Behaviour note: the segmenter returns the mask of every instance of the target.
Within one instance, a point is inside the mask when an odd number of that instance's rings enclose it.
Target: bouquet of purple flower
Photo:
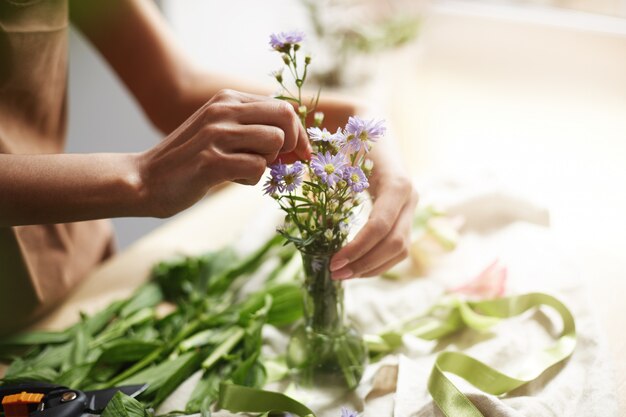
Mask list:
[[[297,106],[299,116],[305,128],[308,114],[314,113],[314,125],[307,130],[313,149],[312,160],[304,162],[298,161],[290,165],[279,162],[272,166],[264,190],[275,198],[286,213],[285,227],[278,231],[303,251],[310,253],[335,253],[343,244],[347,236],[353,212],[362,203],[359,195],[369,187],[368,178],[373,170],[373,163],[367,156],[373,144],[385,134],[384,122],[377,120],[365,120],[357,116],[350,117],[345,127],[333,133],[322,127],[324,115],[315,111],[320,94],[312,101],[310,108],[303,104],[302,91],[311,57],[305,56],[302,73],[296,56],[304,36],[299,32],[282,32],[270,36],[271,47],[280,53],[284,64],[293,77],[297,93],[293,93],[285,84],[283,77],[284,68],[273,73],[282,88],[278,98],[292,102]]]
[[[304,275],[304,324],[294,331],[288,347],[287,362],[303,384],[337,384],[352,389],[357,386],[363,372],[367,354],[361,335],[344,321],[342,282],[332,280],[329,265],[333,254],[345,243],[355,210],[362,202],[360,196],[369,186],[368,177],[372,174],[373,164],[368,156],[373,144],[385,134],[383,121],[365,120],[356,116],[350,117],[345,126],[332,132],[323,127],[324,115],[316,110],[319,94],[307,106],[303,103],[302,92],[311,58],[306,56],[299,62],[298,53],[303,36],[301,32],[271,34],[270,44],[281,56],[284,67],[273,74],[282,89],[277,98],[291,102],[297,110],[300,119],[308,134],[313,150],[311,160],[285,164],[280,161],[272,166],[264,190],[274,198],[286,214],[284,227],[277,230],[302,253]],[[283,77],[285,69],[292,75],[294,87],[288,88]],[[307,129],[307,119],[313,113],[313,125]]]

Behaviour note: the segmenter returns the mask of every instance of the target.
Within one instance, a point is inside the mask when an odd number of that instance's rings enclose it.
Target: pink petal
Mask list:
[[[505,293],[507,276],[507,270],[504,266],[500,265],[498,260],[496,260],[483,271],[463,285],[450,289],[449,292],[458,294],[462,294],[474,298],[482,299],[485,298],[496,298],[501,296]]]

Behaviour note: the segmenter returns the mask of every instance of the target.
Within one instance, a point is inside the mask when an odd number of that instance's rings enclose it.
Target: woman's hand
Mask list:
[[[332,259],[330,267],[333,279],[341,280],[357,277],[369,277],[379,275],[407,257],[411,234],[411,229],[415,208],[418,201],[418,195],[411,182],[404,173],[395,169],[390,169],[393,161],[381,158],[375,167],[370,190],[373,202],[372,211],[367,223],[352,241],[338,252]]]
[[[279,158],[285,161],[310,158],[310,146],[305,132],[292,106],[280,100],[223,89],[188,119],[162,142],[148,151],[137,156],[137,162],[142,191],[150,216],[168,217],[190,206],[203,197],[212,186],[227,181],[234,181],[244,184],[253,185],[259,181],[268,164]]]

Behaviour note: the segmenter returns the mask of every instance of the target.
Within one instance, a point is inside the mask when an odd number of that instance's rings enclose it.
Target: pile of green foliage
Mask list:
[[[296,279],[300,266],[295,249],[281,245],[283,239],[277,235],[251,255],[241,259],[229,248],[196,257],[181,258],[157,264],[153,271],[151,280],[126,300],[117,301],[92,316],[83,315],[79,322],[63,331],[26,333],[0,340],[0,360],[11,363],[2,381],[2,385],[30,381],[45,381],[83,390],[100,389],[132,384],[148,384],[149,388],[138,397],[145,409],[155,409],[183,382],[200,369],[203,373],[182,413],[206,412],[216,400],[220,382],[227,381],[251,387],[261,387],[266,383],[268,373],[260,355],[262,344],[261,331],[266,324],[282,327],[290,325],[302,316],[302,302],[300,286]],[[250,275],[258,270],[260,265],[272,258],[276,259],[276,267],[265,276],[260,289],[247,297],[240,296],[242,286]],[[127,411],[139,403],[128,397],[116,396],[108,408],[125,407]],[[173,304],[173,311],[163,316],[158,315],[157,307],[165,302]],[[107,409],[109,415],[121,415]],[[142,414],[135,410],[132,416]]]

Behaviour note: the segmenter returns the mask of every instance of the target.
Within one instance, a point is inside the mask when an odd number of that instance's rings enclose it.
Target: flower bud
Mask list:
[[[293,45],[294,49],[294,51],[298,51],[300,49],[300,45],[297,43]]]
[[[371,174],[374,164],[372,160],[370,159],[366,159],[363,165],[363,170],[365,174],[369,176]]]
[[[307,54],[305,57],[305,60],[304,61],[306,65],[310,64],[311,60],[311,56]]]
[[[333,239],[333,231],[330,229],[326,229],[324,233],[324,237],[329,241],[332,241]]]
[[[290,65],[291,60],[289,56],[290,55],[284,54],[282,54],[282,58],[283,62],[287,65]]]
[[[298,87],[302,87],[303,83],[303,80],[301,79],[296,79],[295,82],[297,86]]]
[[[274,71],[272,74],[276,80],[280,83],[284,82],[283,81],[283,70],[281,67],[281,69]]]
[[[339,213],[335,213],[332,218],[333,220],[333,222],[338,223],[342,220],[342,215]]]
[[[302,186],[302,192],[306,194],[310,192],[310,186],[306,184]]]
[[[306,117],[308,111],[306,105],[300,105],[298,108],[298,114],[303,117]]]
[[[336,201],[334,200],[329,203],[329,208],[331,211],[335,211],[338,207],[339,203]]]
[[[338,186],[342,188],[346,187],[347,186],[347,182],[345,180],[341,180],[337,182]]]
[[[318,127],[322,125],[324,118],[324,113],[322,112],[315,112],[314,115],[314,126]]]

